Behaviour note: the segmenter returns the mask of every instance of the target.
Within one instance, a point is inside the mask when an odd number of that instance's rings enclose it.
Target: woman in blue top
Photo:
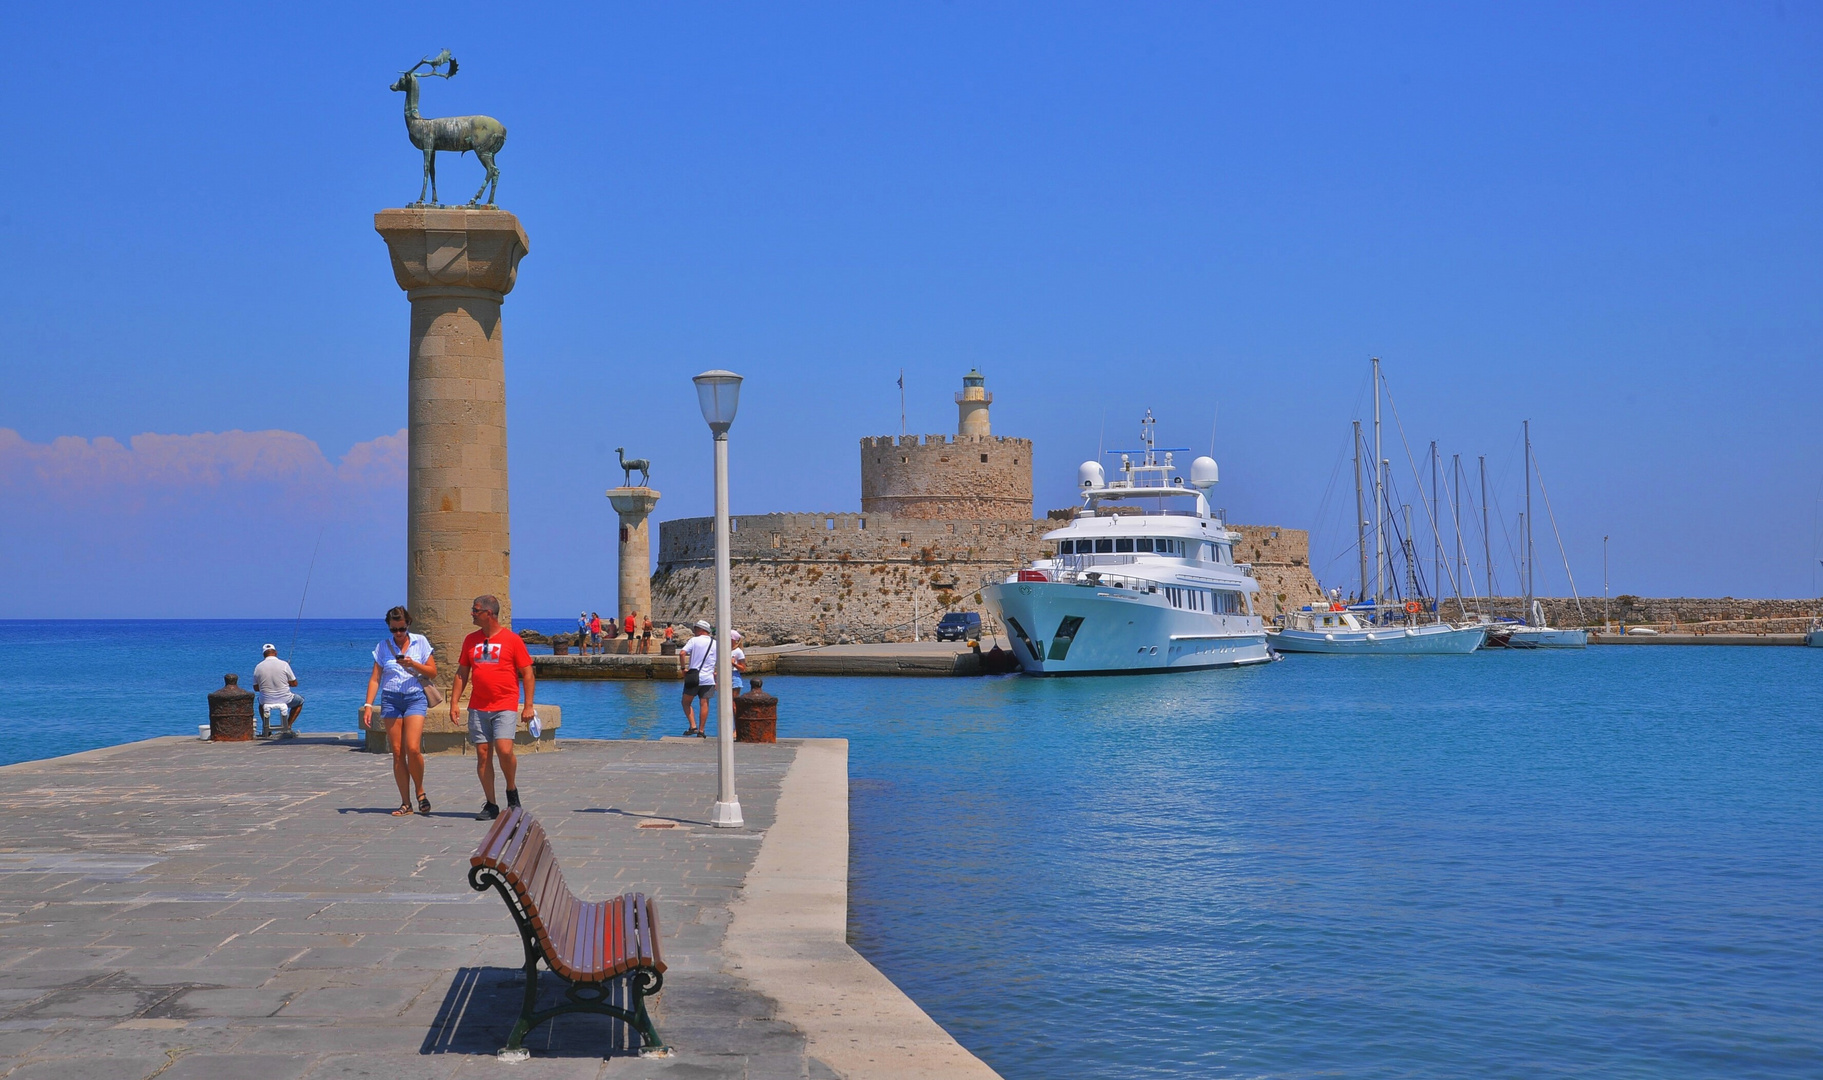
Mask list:
[[[424,759],[421,747],[422,730],[428,708],[424,680],[434,679],[437,671],[432,647],[425,636],[409,632],[410,616],[406,608],[396,605],[385,614],[390,636],[377,645],[373,653],[374,664],[367,688],[361,716],[362,725],[370,729],[377,690],[401,804],[392,816],[412,815],[409,784],[416,785],[418,812],[428,816],[432,807],[424,790]]]

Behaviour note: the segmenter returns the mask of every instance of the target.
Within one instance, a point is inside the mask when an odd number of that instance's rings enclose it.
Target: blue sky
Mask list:
[[[1818,595],[1823,234],[1823,16],[1814,4],[1700,5],[1086,5],[217,6],[177,11],[64,3],[11,12],[0,60],[12,150],[0,220],[0,370],[0,489],[10,500],[4,580],[19,616],[265,616],[292,611],[321,536],[308,615],[368,615],[402,595],[404,520],[396,434],[405,424],[406,307],[370,215],[416,197],[419,163],[387,85],[419,56],[450,47],[462,72],[425,88],[426,116],[487,112],[508,125],[499,197],[532,239],[506,314],[516,611],[537,617],[612,604],[614,447],[653,459],[662,519],[708,512],[709,443],[687,379],[726,365],[750,377],[734,436],[734,511],[855,509],[860,436],[895,432],[903,367],[913,432],[953,431],[952,393],[970,365],[989,375],[996,432],[1034,438],[1040,509],[1067,504],[1076,461],[1130,435],[1148,406],[1171,445],[1215,446],[1232,519],[1315,529],[1317,566],[1346,586],[1352,494],[1337,477],[1372,355],[1382,356],[1413,451],[1486,456],[1502,511],[1519,509],[1519,423],[1528,417],[1579,589],[1601,594],[1601,536],[1611,534],[1613,591],[1653,595]],[[480,166],[445,156],[444,195],[472,193]],[[1543,591],[1566,592],[1553,543],[1540,536]]]

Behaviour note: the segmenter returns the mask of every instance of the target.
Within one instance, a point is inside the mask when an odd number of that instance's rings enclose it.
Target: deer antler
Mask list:
[[[425,77],[442,77],[447,79],[453,77],[457,70],[457,62],[449,50],[446,48],[434,57],[427,57],[422,59],[410,69],[402,74],[416,74],[420,69],[428,67],[429,71],[425,73]],[[444,72],[437,70],[447,64],[448,71]]]

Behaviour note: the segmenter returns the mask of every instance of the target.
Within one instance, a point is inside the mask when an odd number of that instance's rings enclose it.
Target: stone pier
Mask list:
[[[651,615],[651,567],[648,519],[660,498],[660,493],[648,487],[618,487],[607,491],[607,496],[619,517],[618,544],[618,605],[615,616],[623,619],[630,611],[647,618]]]
[[[375,216],[375,228],[386,241],[396,281],[411,302],[409,400],[408,526],[406,596],[415,631],[425,634],[435,647],[440,683],[447,687],[455,673],[454,651],[472,627],[468,608],[475,595],[494,594],[501,600],[501,623],[511,625],[507,442],[501,304],[514,285],[517,264],[529,246],[516,216],[500,210],[404,208],[383,210]]]

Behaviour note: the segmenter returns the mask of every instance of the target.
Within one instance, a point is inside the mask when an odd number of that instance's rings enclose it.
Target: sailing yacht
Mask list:
[[[1502,628],[1490,635],[1490,645],[1518,649],[1567,648],[1585,648],[1589,642],[1587,629],[1565,629],[1548,627],[1541,604],[1534,595],[1533,574],[1535,559],[1531,497],[1533,465],[1528,420],[1524,423],[1525,475],[1524,550],[1524,623]]]
[[[1402,602],[1390,602],[1384,574],[1388,564],[1386,497],[1388,479],[1380,443],[1380,370],[1378,358],[1372,359],[1374,391],[1373,458],[1379,465],[1373,468],[1373,599],[1353,606],[1342,603],[1339,590],[1331,590],[1329,600],[1281,615],[1276,628],[1268,631],[1269,644],[1278,652],[1350,654],[1469,654],[1482,646],[1487,638],[1487,627],[1480,623],[1458,626],[1443,622],[1434,612],[1430,622],[1421,621],[1426,605],[1421,601],[1413,565],[1412,532],[1409,506],[1402,545],[1408,573],[1406,596]],[[1359,456],[1362,448],[1360,421],[1355,421],[1357,530],[1357,546],[1362,558],[1362,592],[1365,596],[1369,579],[1366,560],[1369,552]]]
[[[984,600],[999,616],[1015,643],[1013,651],[1025,673],[1039,676],[1174,672],[1265,663],[1272,659],[1262,621],[1253,611],[1253,598],[1259,587],[1246,565],[1234,562],[1233,545],[1240,539],[1211,508],[1207,493],[1218,481],[1217,462],[1206,456],[1191,461],[1189,482],[1175,474],[1174,455],[1187,449],[1156,449],[1153,417],[1149,409],[1142,420],[1140,449],[1120,452],[1120,479],[1110,480],[1098,460],[1080,465],[1077,490],[1084,503],[1067,526],[1044,535],[1057,552],[984,587]],[[1189,504],[1189,509],[1162,509],[1166,501]],[[1155,499],[1161,508],[1149,510],[1134,503]]]

